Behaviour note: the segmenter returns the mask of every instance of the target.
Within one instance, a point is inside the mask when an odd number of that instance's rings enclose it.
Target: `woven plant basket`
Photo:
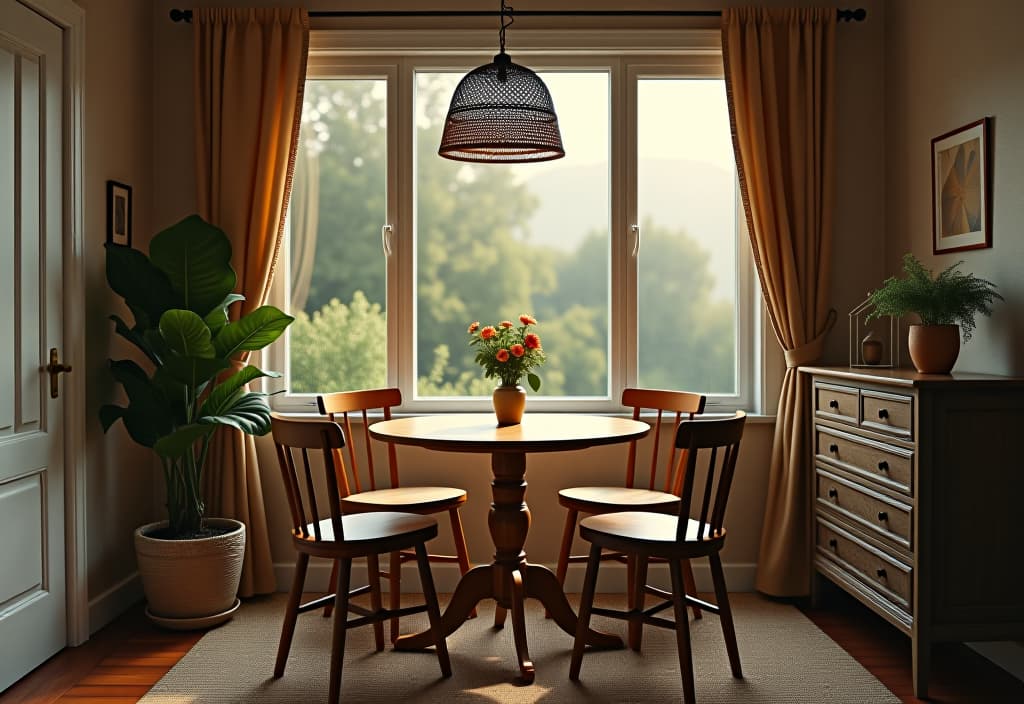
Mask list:
[[[205,520],[207,527],[228,528],[228,533],[213,537],[182,540],[166,540],[149,537],[151,533],[167,525],[166,521],[144,525],[135,530],[134,539],[139,571],[148,604],[147,613],[158,624],[172,628],[202,628],[212,626],[230,617],[237,605],[236,595],[240,579],[245,545],[245,525],[233,519],[213,518]]]

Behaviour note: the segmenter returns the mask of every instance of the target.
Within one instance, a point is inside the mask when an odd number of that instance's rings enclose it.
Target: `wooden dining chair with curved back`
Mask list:
[[[676,515],[647,511],[630,511],[587,517],[580,524],[580,536],[591,543],[570,668],[570,679],[578,681],[591,614],[595,614],[672,629],[676,636],[685,704],[695,704],[695,686],[686,605],[690,604],[719,615],[733,677],[743,678],[730,605],[719,553],[725,542],[724,518],[746,417],[741,410],[730,418],[682,421],[676,432],[675,447],[686,452],[679,457],[683,479]],[[629,610],[625,611],[593,606],[599,567],[603,550],[612,550],[635,556],[639,570],[633,585],[635,593]],[[667,599],[648,608],[643,607],[642,595],[647,576],[644,568],[649,558],[663,558],[668,564],[672,590],[666,593]],[[717,604],[703,601],[684,582],[682,561],[708,557]],[[670,607],[674,609],[674,621],[655,615]]]
[[[705,411],[706,396],[693,392],[635,388],[625,388],[622,395],[622,406],[632,407],[632,418],[639,421],[645,412],[655,412],[650,455],[646,473],[641,468],[638,487],[638,445],[636,439],[629,444],[624,483],[620,486],[590,486],[566,488],[559,491],[558,502],[567,510],[556,572],[559,582],[564,585],[569,563],[585,563],[588,555],[570,555],[579,514],[597,515],[622,511],[650,511],[673,514],[677,511],[683,478],[678,471],[677,448],[673,446],[664,461],[659,457],[664,419],[673,418],[673,429],[684,419],[691,419]],[[602,554],[602,559],[627,562],[627,581],[632,584],[636,571],[636,562],[616,551]],[[629,633],[630,646],[635,650],[640,650],[642,631],[634,624]],[[686,562],[683,567],[688,588],[695,589],[695,582],[691,566]],[[694,618],[700,618],[699,607],[693,606]]]
[[[328,703],[339,703],[346,634],[349,629],[365,625],[374,625],[377,651],[384,649],[382,622],[400,616],[427,611],[442,675],[449,678],[451,669],[437,598],[426,550],[426,542],[438,535],[437,521],[432,517],[405,512],[385,512],[344,514],[336,464],[337,452],[347,444],[340,425],[328,420],[289,420],[273,413],[271,419],[272,433],[290,511],[292,543],[297,553],[294,577],[289,594],[274,670],[275,679],[283,676],[297,620],[298,614],[323,607],[329,600],[334,603]],[[415,552],[424,598],[424,604],[394,609],[381,607],[380,579],[371,574],[368,586],[350,590],[352,559],[365,558],[373,565],[378,564],[378,555],[411,548]],[[333,559],[338,566],[337,585],[333,594],[302,604],[301,599],[310,556]],[[351,597],[370,592],[371,609],[350,602]],[[319,479],[309,460],[322,454],[323,480]],[[355,619],[348,619],[351,612],[359,614]]]
[[[429,554],[429,561],[437,563],[458,563],[461,575],[467,573],[471,567],[459,511],[468,498],[465,490],[442,486],[400,486],[396,446],[387,442],[387,477],[379,463],[375,463],[369,429],[371,412],[379,412],[385,421],[391,418],[393,408],[402,404],[402,395],[397,387],[320,394],[316,398],[320,413],[341,424],[347,440],[347,459],[338,451],[336,466],[339,470],[338,480],[345,514],[381,511],[398,511],[427,515],[448,513],[456,555]],[[416,558],[411,550],[392,552],[387,571],[377,571],[389,580],[389,607],[397,609],[400,599],[401,564]],[[399,635],[399,621],[395,618],[390,625],[390,639],[393,643]],[[351,415],[361,419],[362,433],[353,432]],[[330,576],[331,589],[337,580],[337,564]],[[332,610],[327,606],[324,615],[329,616]],[[361,434],[362,443],[355,441]],[[361,461],[365,457],[365,467]]]

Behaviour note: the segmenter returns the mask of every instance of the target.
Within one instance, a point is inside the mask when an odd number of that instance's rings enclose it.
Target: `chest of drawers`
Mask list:
[[[800,370],[808,387],[812,453],[810,478],[812,557],[816,579],[825,578],[844,589],[912,638],[915,696],[926,697],[931,643],[944,641],[1024,640],[1024,427],[1024,380],[976,374],[922,375],[910,370],[877,370],[843,367],[807,367]]]

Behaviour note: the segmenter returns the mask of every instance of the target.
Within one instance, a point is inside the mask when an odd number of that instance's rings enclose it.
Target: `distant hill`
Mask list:
[[[718,286],[731,285],[733,264],[726,252],[717,251],[716,243],[729,240],[734,236],[721,215],[737,209],[735,182],[730,172],[706,163],[681,160],[655,160],[644,165],[648,178],[640,183],[640,213],[649,213],[655,223],[675,229],[683,229],[712,252],[712,268]],[[524,182],[539,199],[539,207],[528,223],[530,241],[573,250],[588,231],[607,226],[610,211],[608,176],[602,169],[581,166],[551,167]]]

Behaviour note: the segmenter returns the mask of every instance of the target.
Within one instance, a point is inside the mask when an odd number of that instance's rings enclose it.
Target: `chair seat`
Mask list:
[[[421,513],[431,513],[438,512],[459,506],[466,502],[467,492],[459,488],[428,486],[424,487],[403,487],[359,492],[342,499],[343,510],[347,512],[390,511]]]
[[[615,549],[641,549],[654,555],[664,554],[677,555],[701,555],[716,548],[724,541],[725,531],[714,537],[709,536],[709,527],[705,525],[704,535],[699,537],[699,522],[688,518],[685,542],[676,542],[677,516],[645,511],[624,511],[588,517],[580,522],[580,534],[584,539],[604,547]]]
[[[318,521],[322,537],[318,544],[329,550],[334,542],[334,548],[345,546],[358,550],[361,545],[373,551],[380,552],[381,543],[413,545],[418,542],[428,540],[437,535],[437,521],[432,517],[400,512],[383,511],[377,512],[346,515],[342,516],[344,540],[336,543],[331,518]],[[309,524],[306,529],[309,535],[314,535],[313,525]]]
[[[563,506],[585,513],[593,514],[629,510],[647,510],[676,515],[679,504],[679,497],[669,493],[643,489],[609,486],[594,486],[592,487],[571,487],[559,491],[559,503]]]

